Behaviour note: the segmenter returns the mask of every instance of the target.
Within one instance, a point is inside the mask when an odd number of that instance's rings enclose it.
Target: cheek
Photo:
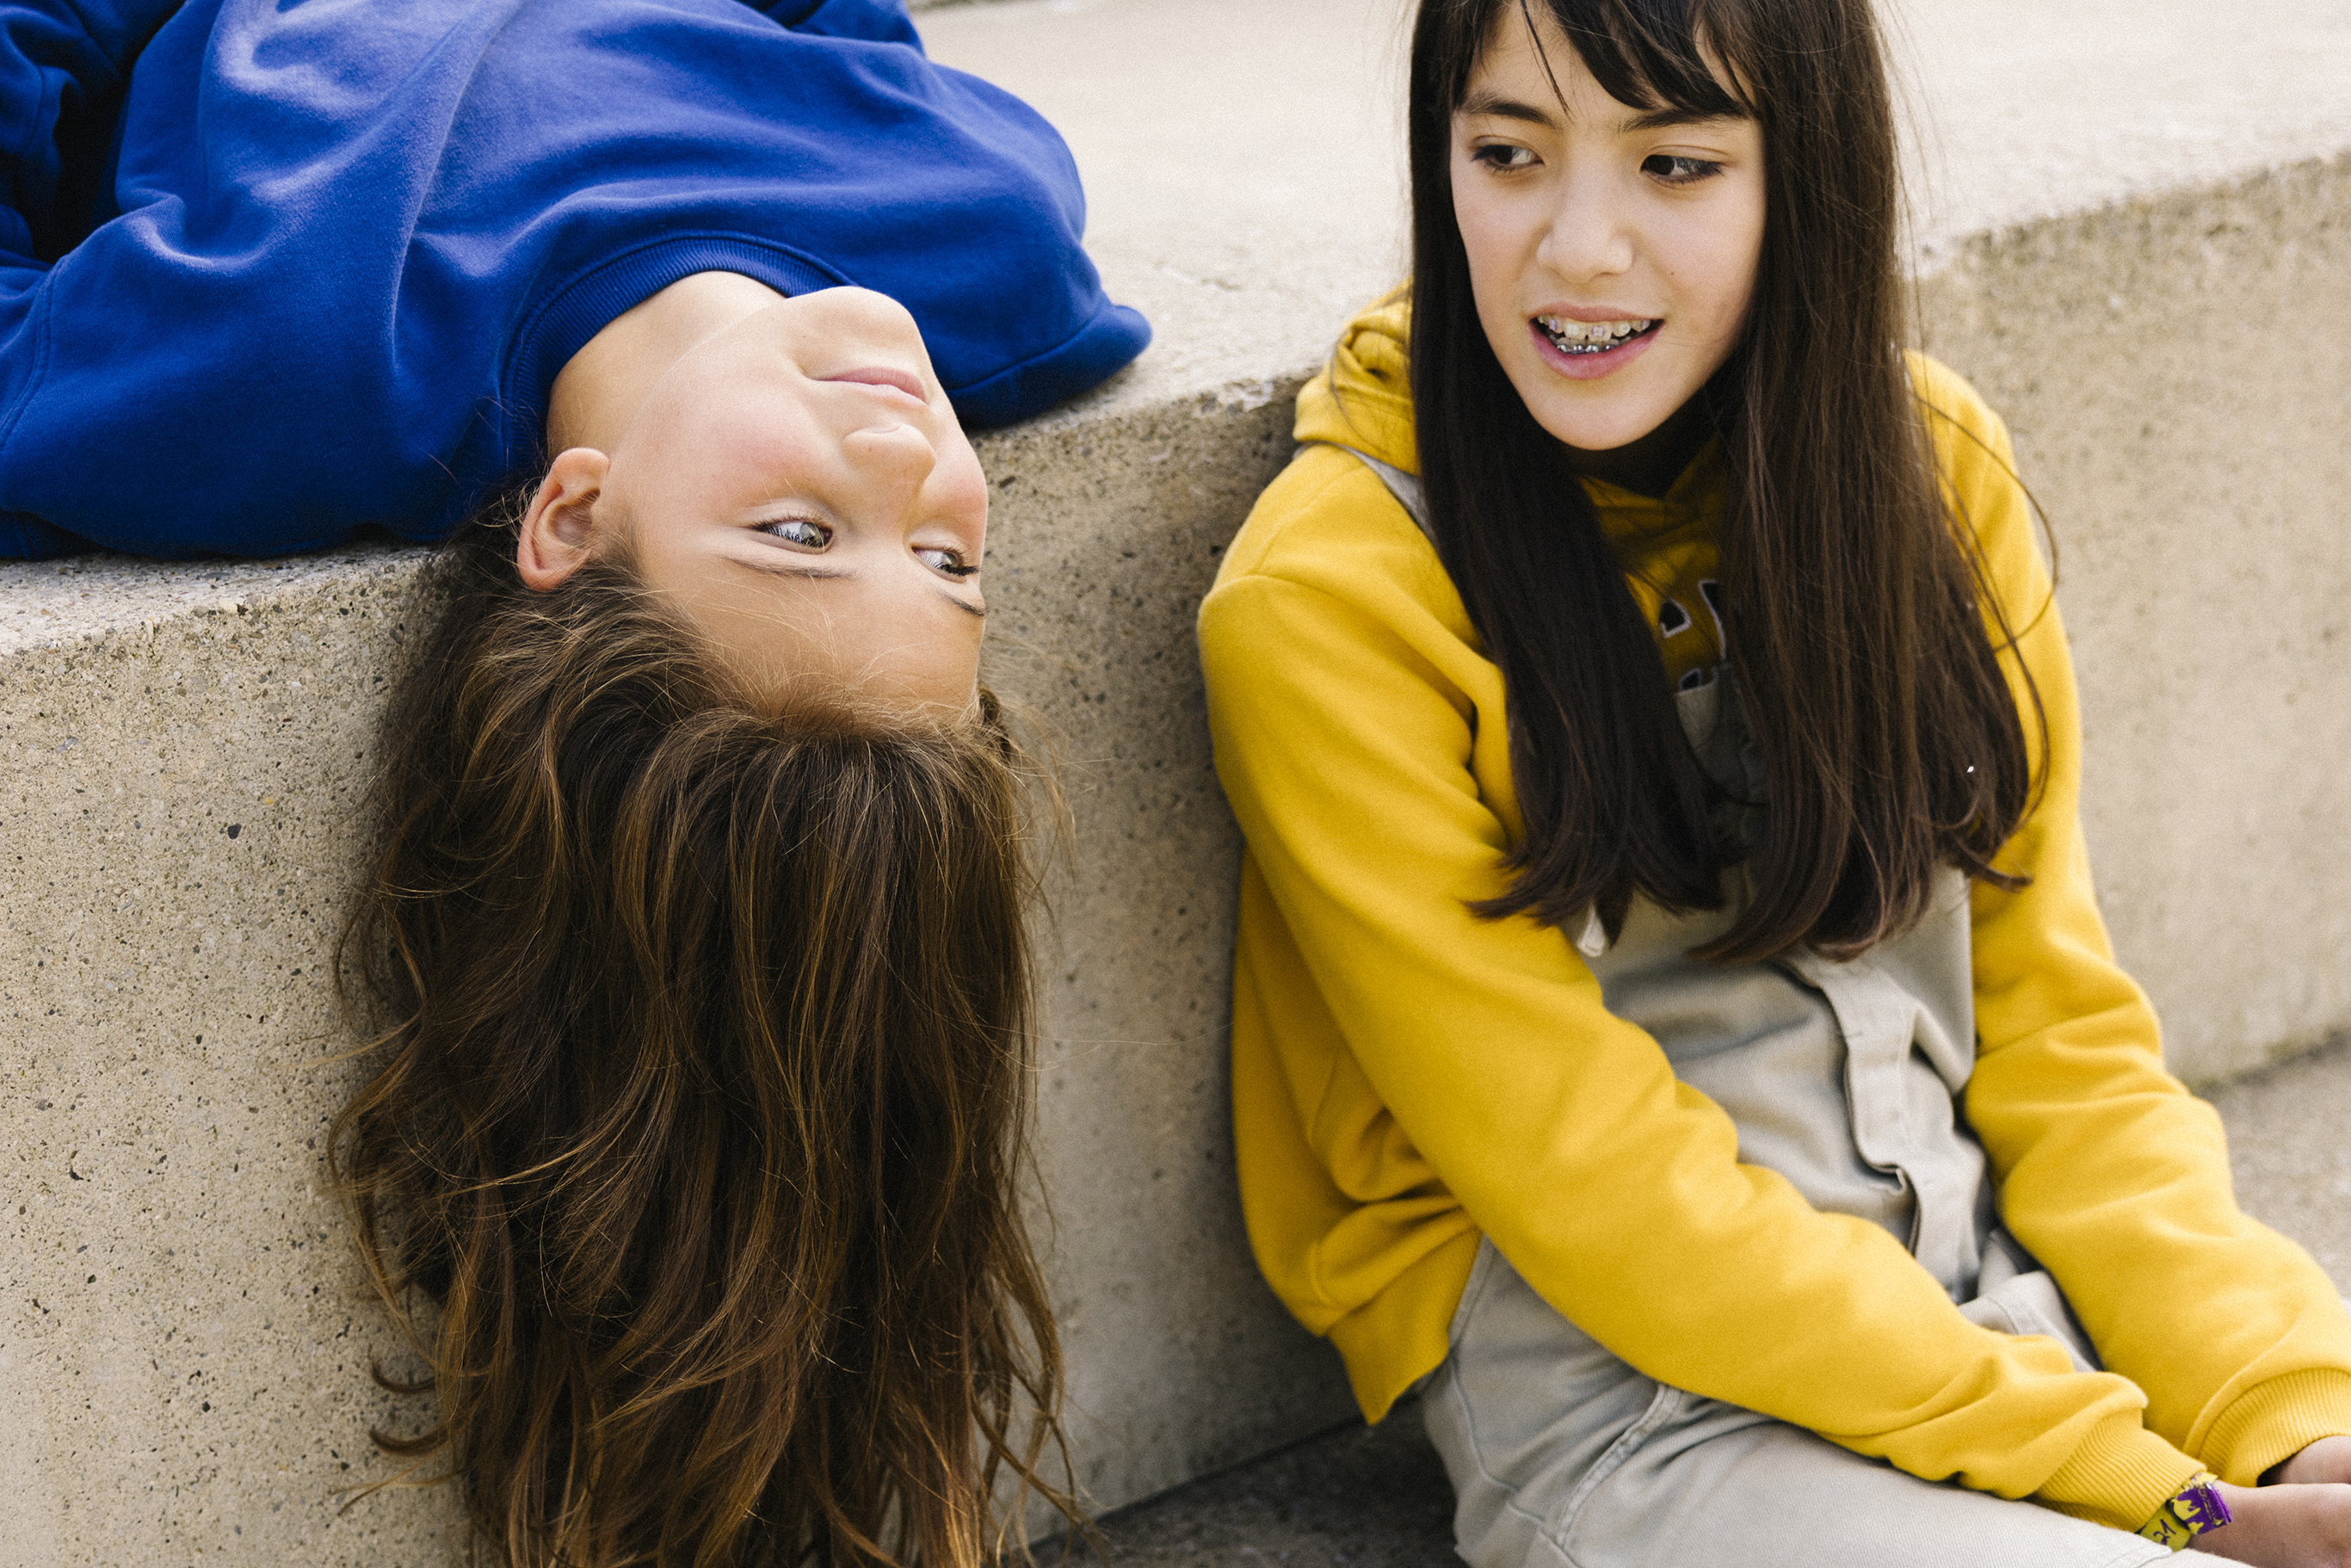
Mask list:
[[[743,395],[714,407],[704,444],[710,476],[734,489],[759,495],[802,486],[824,468],[831,454],[840,445],[839,436],[825,429],[795,388],[747,388]]]
[[[1687,348],[1726,349],[1742,329],[1754,286],[1755,254],[1732,236],[1713,229],[1685,231],[1670,246],[1671,262],[1661,267],[1673,303],[1675,340]]]
[[[1487,195],[1465,194],[1457,183],[1453,211],[1469,269],[1473,295],[1481,318],[1491,326],[1498,313],[1509,316],[1513,310],[1520,255],[1524,248],[1509,208]]]
[[[1755,290],[1763,234],[1763,212],[1760,192],[1738,202],[1729,204],[1690,238],[1687,252],[1695,263],[1689,285],[1718,333],[1735,336],[1743,324]]]
[[[640,445],[641,464],[632,475],[634,512],[647,517],[722,519],[778,495],[801,492],[823,464],[823,439],[802,408],[758,388],[716,390],[665,424],[658,440]]]

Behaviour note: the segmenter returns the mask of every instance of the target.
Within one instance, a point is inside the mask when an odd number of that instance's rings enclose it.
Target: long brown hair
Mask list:
[[[1525,824],[1510,891],[1480,910],[1561,923],[1596,906],[1612,930],[1636,892],[1675,910],[1720,906],[1725,866],[1751,852],[1755,897],[1702,956],[1729,963],[1761,958],[1802,941],[1846,956],[1917,923],[1941,861],[2007,887],[1991,861],[2027,810],[2032,789],[2021,716],[1997,662],[1972,533],[1946,509],[1899,346],[1904,326],[1894,115],[1868,0],[1423,0],[1413,37],[1409,118],[1414,248],[1411,367],[1421,473],[1442,558],[1507,684],[1513,774]],[[1720,440],[1736,496],[1721,538],[1729,653],[1764,760],[1770,808],[1752,852],[1708,831],[1708,788],[1682,737],[1660,654],[1562,444],[1541,428],[1510,385],[1479,324],[1450,187],[1452,117],[1496,28],[1547,12],[1607,93],[1630,106],[1754,118],[1767,149],[1767,217],[1760,269],[1742,342],[1700,396]]]
[[[1000,1475],[1071,1506],[1038,1475],[1061,1391],[1056,1334],[1019,1213],[1031,1024],[1019,754],[993,706],[967,727],[898,730],[814,713],[778,718],[737,703],[687,631],[617,563],[591,564],[548,595],[519,584],[509,505],[476,522],[434,569],[443,608],[388,716],[381,850],[343,936],[350,999],[382,1021],[380,1071],[336,1121],[331,1156],[376,1288],[417,1336],[427,1375],[385,1385],[437,1396],[437,1420],[418,1437],[377,1440],[458,1480],[475,1543],[507,1568],[888,1563],[957,1568],[996,1558],[1020,1516],[991,1510]]]

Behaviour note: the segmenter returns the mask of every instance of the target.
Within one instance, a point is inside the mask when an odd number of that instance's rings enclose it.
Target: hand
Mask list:
[[[2201,1532],[2192,1543],[2195,1551],[2269,1568],[2351,1568],[2351,1484],[2323,1482],[2251,1489],[2221,1484],[2217,1489],[2234,1517],[2231,1524]]]
[[[2351,1435],[2318,1438],[2290,1458],[2272,1468],[2262,1477],[2262,1484],[2351,1483]]]

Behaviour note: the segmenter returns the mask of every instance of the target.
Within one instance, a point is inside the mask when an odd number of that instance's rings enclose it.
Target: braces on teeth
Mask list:
[[[1588,354],[1607,351],[1646,330],[1655,324],[1654,319],[1632,319],[1611,322],[1585,323],[1545,316],[1536,318],[1536,323],[1562,352]]]

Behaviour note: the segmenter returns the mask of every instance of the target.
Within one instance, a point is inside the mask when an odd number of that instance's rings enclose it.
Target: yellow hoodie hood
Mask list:
[[[1402,287],[1350,321],[1324,369],[1300,390],[1293,435],[1301,444],[1324,442],[1353,448],[1409,473],[1417,473],[1407,349],[1410,309],[1406,291]]]

